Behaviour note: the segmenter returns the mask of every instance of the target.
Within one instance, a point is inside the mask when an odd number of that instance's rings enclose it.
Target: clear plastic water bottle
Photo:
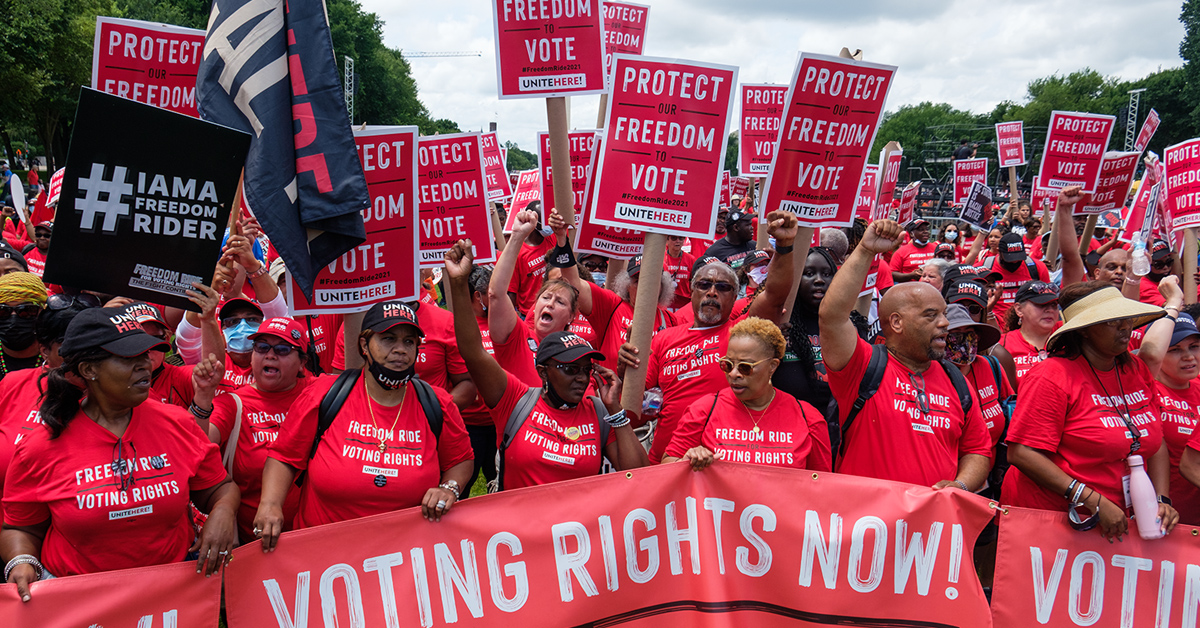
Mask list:
[[[656,387],[645,391],[643,398],[643,416],[648,417],[652,417],[657,416],[661,408],[663,400],[662,390]]]
[[[1131,455],[1126,459],[1130,470],[1129,487],[1130,497],[1139,534],[1143,539],[1150,540],[1162,538],[1165,534],[1162,530],[1161,519],[1158,515],[1159,506],[1156,491],[1144,467],[1143,458],[1138,455]]]
[[[1147,249],[1145,240],[1140,236],[1135,236],[1134,243],[1134,250],[1132,254],[1132,260],[1131,269],[1133,274],[1138,277],[1143,277],[1149,274],[1151,267],[1151,261]]]

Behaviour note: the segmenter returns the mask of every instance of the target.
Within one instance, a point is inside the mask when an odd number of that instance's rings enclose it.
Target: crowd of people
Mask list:
[[[789,212],[758,215],[749,200],[736,198],[718,214],[716,241],[669,237],[663,268],[644,268],[641,260],[577,259],[565,220],[534,205],[514,217],[512,235],[495,265],[475,265],[469,240],[447,251],[438,281],[424,272],[420,299],[373,304],[347,341],[343,315],[288,316],[285,267],[250,216],[227,236],[210,285],[193,284],[189,311],[42,283],[40,278],[54,223],[27,224],[6,209],[0,262],[0,556],[24,600],[39,579],[190,560],[207,575],[229,560],[232,547],[260,539],[267,553],[280,546],[282,532],[415,507],[431,522],[448,515],[478,481],[499,492],[679,460],[696,470],[732,462],[824,471],[982,494],[1005,504],[1060,511],[1080,530],[1096,529],[1111,541],[1128,533],[1131,510],[1123,485],[1132,453],[1141,456],[1158,494],[1160,527],[1200,523],[1200,440],[1193,439],[1200,402],[1200,309],[1185,302],[1176,254],[1166,242],[1153,242],[1151,273],[1135,276],[1126,244],[1099,230],[1080,246],[1081,229],[1060,229],[1052,248],[1027,202],[997,207],[989,229],[917,219],[903,226],[888,219],[821,231],[812,244]],[[661,283],[650,345],[636,347],[629,339],[641,279]],[[645,365],[641,407],[621,408],[623,386]],[[1072,226],[1078,187],[1061,191],[1052,218]]]

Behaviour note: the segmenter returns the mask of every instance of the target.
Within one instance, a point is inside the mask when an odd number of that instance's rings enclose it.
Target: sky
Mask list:
[[[793,0],[635,0],[650,7],[644,55],[739,66],[739,83],[788,83],[799,51],[836,55],[842,47],[863,50],[864,60],[899,66],[887,102],[887,111],[924,101],[941,102],[976,113],[987,112],[1004,99],[1023,103],[1030,80],[1091,67],[1106,76],[1132,80],[1161,69],[1180,66],[1179,46],[1184,34],[1178,0],[996,0],[992,1],[892,0],[860,0],[856,2]],[[360,0],[364,9],[382,18],[385,45],[410,52],[479,51],[481,56],[409,59],[421,99],[433,117],[453,119],[465,131],[485,130],[496,121],[501,142],[512,141],[532,152],[537,131],[547,128],[544,99],[498,100],[492,3],[484,0]],[[572,128],[595,128],[599,96],[570,98]]]

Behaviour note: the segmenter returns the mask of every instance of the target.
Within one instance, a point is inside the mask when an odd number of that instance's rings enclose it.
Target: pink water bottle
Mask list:
[[[1131,455],[1126,459],[1130,469],[1129,488],[1135,519],[1140,537],[1147,540],[1159,539],[1165,535],[1161,528],[1161,520],[1158,515],[1158,506],[1157,493],[1144,467],[1143,458],[1138,455]]]

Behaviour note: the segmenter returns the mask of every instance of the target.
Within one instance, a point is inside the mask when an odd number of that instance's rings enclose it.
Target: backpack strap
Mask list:
[[[443,409],[431,385],[418,377],[414,376],[410,381],[415,389],[417,396],[430,428],[435,438],[435,442],[440,440],[444,419]]]
[[[233,472],[233,463],[239,437],[243,413],[243,402],[237,394],[230,392],[229,395],[234,402],[236,408],[234,422],[222,457],[222,461],[228,473],[232,476]]]
[[[355,384],[361,375],[361,369],[351,369],[342,372],[335,381],[320,403],[318,411],[318,421],[317,428],[308,457],[309,461],[314,457],[324,433],[328,430],[337,414],[346,401]]]
[[[591,396],[599,425],[600,445],[599,444],[600,456],[600,469],[598,473],[602,472],[605,458],[604,453],[604,449],[608,441],[609,435],[612,428],[606,419],[608,412],[606,407],[598,396]]]
[[[997,384],[997,396],[1002,389],[1002,378],[1005,377],[1001,369],[1000,363],[997,357],[989,355],[982,356],[987,359],[991,368]],[[1010,424],[1010,417],[1008,411],[1004,413],[1005,420],[1004,427],[1002,431],[998,442],[1001,443],[1005,442],[1007,435],[1007,431]],[[1006,399],[999,399],[1002,405]]]
[[[1044,281],[1040,275],[1036,262],[1030,258],[1026,257],[1025,263],[1031,279],[1040,281]]]
[[[505,426],[502,438],[498,446],[499,460],[499,465],[497,473],[497,482],[498,490],[504,490],[505,454],[507,449],[515,438],[520,429],[531,414],[541,393],[541,389],[536,387],[530,387],[518,401],[508,419]]]
[[[860,383],[858,395],[841,426],[842,439],[838,452],[844,456],[849,428],[870,398],[877,394],[882,383],[888,360],[888,354],[886,345],[871,345],[871,355],[863,379]]]
[[[957,393],[965,415],[973,407],[975,395],[965,377],[956,365],[945,360],[938,361],[951,381]]]

